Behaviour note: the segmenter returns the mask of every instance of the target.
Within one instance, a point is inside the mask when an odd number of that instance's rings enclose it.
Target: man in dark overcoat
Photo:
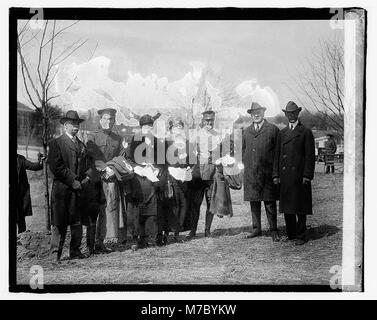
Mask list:
[[[126,228],[120,228],[120,212],[119,208],[120,204],[120,197],[122,194],[114,172],[106,163],[121,154],[123,149],[122,142],[122,137],[112,131],[115,124],[116,109],[110,108],[106,108],[97,111],[100,117],[98,129],[88,135],[87,145],[89,154],[94,160],[95,166],[101,177],[103,190],[106,198],[106,202],[98,215],[95,248],[96,252],[108,253],[113,250],[105,246],[104,241],[106,237],[116,238],[120,242],[125,241],[125,233]],[[110,230],[107,229],[110,225]]]
[[[50,254],[53,259],[59,260],[61,256],[68,226],[70,226],[71,233],[70,250],[69,254],[72,259],[86,257],[80,250],[82,235],[81,214],[80,210],[79,195],[82,189],[90,180],[88,176],[87,150],[85,144],[76,137],[80,123],[85,120],[80,119],[76,111],[70,110],[60,121],[64,126],[64,134],[49,143],[48,165],[53,175],[53,182],[51,194],[51,221],[52,225],[51,248]]]
[[[275,154],[273,176],[275,185],[280,183],[280,200],[279,211],[284,214],[286,225],[287,236],[289,240],[296,239],[295,245],[303,245],[307,240],[305,236],[306,228],[306,216],[312,214],[312,202],[311,181],[314,177],[315,159],[315,143],[312,131],[301,124],[298,118],[301,110],[294,102],[290,101],[283,111],[289,122],[288,126],[281,130],[278,135]]]
[[[274,155],[279,129],[264,118],[266,108],[253,101],[250,109],[246,111],[251,115],[253,123],[243,132],[243,140],[242,144],[243,150],[242,155],[245,168],[244,173],[244,201],[250,201],[252,220],[252,232],[246,237],[251,238],[260,236],[262,232],[261,221],[261,203],[263,200],[270,230],[273,241],[279,241],[277,230],[277,211],[276,200],[278,199],[277,188],[273,183],[272,175]]]
[[[32,162],[26,159],[24,156],[17,154],[17,187],[16,191],[17,193],[16,220],[18,229],[18,233],[26,232],[26,227],[25,216],[32,216],[32,207],[30,193],[30,187],[27,175],[26,170],[38,171],[43,169],[42,154],[38,154],[38,162]]]

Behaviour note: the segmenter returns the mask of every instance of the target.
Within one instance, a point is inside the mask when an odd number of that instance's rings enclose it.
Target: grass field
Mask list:
[[[248,284],[252,285],[269,284],[317,284],[328,285],[331,275],[329,271],[332,265],[341,265],[342,249],[342,227],[343,175],[339,173],[332,175],[323,174],[323,165],[319,165],[313,183],[313,216],[308,217],[309,235],[310,241],[302,246],[296,246],[291,242],[273,242],[266,232],[259,238],[249,239],[244,238],[250,232],[251,220],[249,204],[243,201],[243,191],[232,191],[232,195],[234,214],[232,218],[214,218],[212,229],[214,235],[210,238],[204,238],[204,206],[200,218],[197,239],[182,243],[173,243],[163,247],[152,247],[134,252],[129,249],[130,244],[123,246],[115,245],[116,252],[105,255],[96,255],[84,260],[64,260],[58,265],[48,262],[45,255],[34,255],[25,256],[17,262],[17,283],[28,284],[30,277],[30,266],[37,264],[44,267],[44,284]],[[43,195],[41,178],[37,174],[30,179],[34,215],[27,219],[28,229],[34,232],[43,231]],[[278,215],[278,224],[280,233],[285,234],[284,216]],[[267,221],[262,210],[262,225],[267,231]],[[48,236],[41,245],[48,249]],[[23,248],[18,245],[18,251]],[[64,255],[69,254],[66,249]]]

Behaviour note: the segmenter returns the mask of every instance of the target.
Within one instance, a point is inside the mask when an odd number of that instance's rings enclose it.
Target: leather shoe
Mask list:
[[[210,230],[205,230],[205,232],[204,236],[206,237],[210,237],[211,235]]]
[[[280,238],[277,231],[272,231],[271,233],[272,241],[275,242],[279,242],[280,240]]]
[[[104,245],[103,243],[97,243],[95,246],[95,251],[99,253],[105,253],[105,254],[113,252],[112,251],[112,250]]]
[[[256,237],[261,236],[262,232],[259,230],[253,230],[250,234],[245,237],[248,238],[252,238]]]
[[[185,237],[185,241],[189,241],[193,239],[196,235],[195,233],[190,231],[190,233]]]
[[[88,257],[81,252],[82,251],[78,251],[76,252],[72,254],[71,253],[69,258],[72,260],[73,259],[84,259]]]
[[[308,241],[305,239],[297,239],[294,244],[297,246],[302,245],[303,245]]]

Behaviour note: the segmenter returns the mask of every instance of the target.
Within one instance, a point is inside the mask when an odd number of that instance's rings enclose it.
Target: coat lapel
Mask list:
[[[288,126],[286,127],[286,131],[284,135],[283,142],[283,144],[285,144],[289,142],[293,139],[297,137],[298,136],[300,136],[303,130],[303,125],[302,127],[301,123],[298,123],[294,130],[292,131],[290,131]]]
[[[266,120],[264,120],[264,122],[262,126],[257,133],[257,131],[255,131],[255,128],[253,124],[253,127],[255,133],[255,137],[257,137],[261,134],[265,132],[267,129],[268,125]]]
[[[62,133],[64,134],[60,137],[62,137],[62,141],[67,147],[75,152],[77,151],[76,148],[75,144],[73,142],[67,135],[68,134]]]

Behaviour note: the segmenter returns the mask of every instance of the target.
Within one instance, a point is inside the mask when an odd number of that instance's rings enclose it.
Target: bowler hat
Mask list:
[[[211,110],[207,110],[207,111],[202,112],[202,119],[205,120],[214,120],[215,118],[215,112]]]
[[[153,125],[154,121],[154,119],[151,115],[147,114],[143,115],[139,120],[139,124],[141,128],[144,125]]]
[[[282,109],[283,112],[292,112],[299,111],[299,113],[302,109],[302,108],[297,106],[293,101],[289,101],[287,104],[286,109]]]
[[[96,112],[101,116],[104,114],[109,114],[111,116],[115,116],[115,115],[117,111],[116,109],[112,108],[103,108],[105,109],[101,109]]]
[[[250,109],[249,109],[246,111],[250,114],[253,112],[251,111],[261,110],[265,110],[267,109],[256,102],[252,102]]]
[[[67,121],[75,121],[82,122],[86,120],[80,118],[77,112],[78,111],[72,110],[68,110],[70,111],[67,111],[66,115],[60,119],[60,123],[63,124]]]

